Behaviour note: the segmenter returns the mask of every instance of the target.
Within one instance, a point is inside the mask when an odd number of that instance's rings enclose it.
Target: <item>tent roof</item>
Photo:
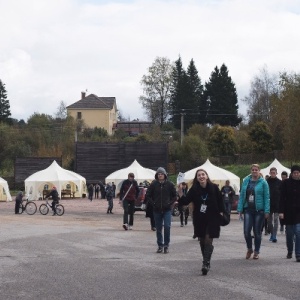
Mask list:
[[[192,184],[191,183],[195,176],[197,170],[200,169],[200,168],[206,170],[211,181],[219,185],[219,189],[220,188],[224,185],[226,180],[230,180],[230,184],[238,195],[240,188],[240,178],[236,175],[233,173],[221,168],[214,165],[207,159],[205,163],[204,164],[189,171],[185,172],[184,179],[188,184]]]
[[[9,189],[7,181],[0,177],[0,187],[1,185],[4,189],[6,194],[7,201],[12,201],[12,199]]]
[[[210,179],[213,180],[234,180],[232,179],[241,180],[238,176],[233,173],[226,170],[218,167],[214,165],[207,159],[205,163],[202,165],[186,172],[185,173],[185,180],[187,180],[194,179],[196,171],[200,168],[206,170],[208,174]]]
[[[25,179],[25,182],[32,182],[30,181],[39,182],[43,182],[68,181],[72,181],[85,180],[82,176],[71,171],[64,169],[58,165],[56,161],[54,160],[52,164],[47,168],[43,170],[37,172]]]
[[[117,179],[121,179],[123,180],[128,178],[128,173],[132,172],[135,176],[135,180],[153,180],[155,176],[156,172],[154,170],[142,167],[135,159],[132,164],[126,168],[121,169],[114,172],[109,175],[105,178],[105,181],[108,182],[113,181]]]
[[[285,167],[275,158],[273,162],[267,167],[263,169],[262,169],[259,171],[263,174],[264,178],[265,176],[270,174],[269,173],[271,167],[275,167],[276,168],[279,175],[280,175],[282,171],[286,171],[289,175],[291,171],[290,169]]]

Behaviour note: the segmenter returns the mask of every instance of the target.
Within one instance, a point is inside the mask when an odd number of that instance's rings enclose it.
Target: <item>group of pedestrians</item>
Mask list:
[[[192,214],[194,229],[194,235],[198,238],[203,261],[201,270],[203,275],[207,275],[210,268],[212,254],[214,249],[213,240],[220,237],[220,229],[225,213],[230,214],[232,200],[234,192],[228,180],[220,191],[219,187],[211,181],[205,169],[197,169],[191,188],[187,192],[185,183],[178,184],[176,191],[175,185],[168,180],[167,174],[164,168],[158,168],[153,181],[148,188],[145,201],[152,208],[156,231],[157,253],[169,253],[171,218],[172,207],[176,199],[181,207],[193,204],[193,210]],[[296,261],[300,263],[300,167],[295,165],[291,169],[291,174],[289,178],[283,181],[277,178],[277,168],[271,168],[269,177],[266,181],[261,174],[259,165],[254,163],[251,167],[251,174],[244,179],[241,189],[237,210],[244,221],[244,236],[247,249],[245,258],[259,260],[264,220],[267,219],[271,242],[277,242],[278,216],[286,228],[287,258],[291,258],[295,243],[295,251]],[[125,181],[121,194],[124,210],[123,226],[126,231],[133,225],[133,213],[131,217],[130,203],[134,203],[134,198],[138,196],[138,186],[132,173],[130,178]],[[128,224],[128,213],[130,217]]]
[[[292,258],[293,251],[295,243],[295,253],[296,261],[300,263],[300,166],[296,165],[292,166],[290,177],[281,181],[277,176],[277,172],[276,168],[270,168],[270,177],[266,180],[261,176],[259,165],[253,164],[251,168],[251,173],[244,181],[241,190],[238,208],[238,212],[244,215],[244,234],[247,247],[246,259],[248,259],[253,255],[253,259],[258,259],[259,257],[262,235],[262,230],[264,219],[268,219],[268,229],[270,233],[269,241],[277,243],[278,217],[286,228],[287,259]],[[254,236],[254,251],[252,245],[252,237],[251,232],[253,228]]]
[[[176,187],[168,178],[166,170],[160,166],[156,172],[154,180],[148,187],[145,198],[147,206],[146,215],[151,218],[151,227],[156,233],[157,253],[169,254],[172,212],[172,208],[176,200],[181,208],[192,204],[192,215],[194,230],[194,236],[198,238],[202,257],[202,274],[206,276],[210,269],[211,259],[214,249],[213,240],[220,237],[220,227],[226,214],[230,214],[234,191],[228,180],[221,189],[211,181],[206,170],[202,169],[197,170],[190,189],[187,189],[187,183],[181,183]],[[251,169],[251,174],[243,180],[237,210],[244,221],[243,231],[247,249],[245,258],[255,260],[259,259],[264,220],[268,219],[268,228],[270,232],[270,241],[277,243],[278,217],[281,221],[281,225],[285,225],[286,231],[287,258],[292,258],[294,249],[296,261],[300,263],[300,166],[296,165],[292,166],[290,176],[282,181],[277,178],[277,168],[271,168],[269,177],[266,181],[260,172],[259,164],[252,164]],[[140,189],[133,173],[129,173],[127,179],[123,181],[120,190],[120,202],[123,207],[123,230],[131,230],[134,222],[135,201],[139,195]],[[106,195],[108,203],[107,214],[112,213],[115,188],[109,182],[106,186]],[[53,216],[55,214],[55,203],[59,200],[57,191],[54,186],[47,197],[52,197]],[[17,213],[23,195],[21,191],[16,198],[15,214]],[[181,225],[183,222],[184,213],[181,219]]]

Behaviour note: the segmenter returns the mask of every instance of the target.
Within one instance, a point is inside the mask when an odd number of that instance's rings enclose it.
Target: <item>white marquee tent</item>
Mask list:
[[[265,168],[260,170],[264,177],[267,175],[269,175],[269,172],[271,167],[275,167],[277,169],[277,173],[278,173],[277,177],[280,178],[281,172],[285,171],[288,173],[288,177],[291,171],[290,169],[285,167],[276,159],[274,159],[274,160],[269,166]]]
[[[208,174],[210,179],[213,183],[218,184],[220,189],[221,189],[221,187],[225,185],[225,181],[229,179],[231,185],[237,194],[239,194],[240,188],[240,178],[231,172],[228,171],[224,169],[218,167],[214,165],[207,159],[205,163],[202,165],[186,172],[184,174],[184,180],[189,186],[190,187],[195,176],[197,170],[201,168],[205,170]]]
[[[36,200],[43,196],[43,190],[50,190],[55,185],[60,196],[61,195],[61,191],[66,189],[70,190],[77,197],[81,197],[82,193],[86,193],[86,179],[80,175],[74,172],[64,169],[58,165],[55,159],[52,164],[47,168],[43,170],[37,172],[28,177],[25,181],[25,193],[27,197],[31,200]]]
[[[12,198],[10,194],[9,188],[7,182],[7,181],[0,177],[0,201],[12,201]]]
[[[123,181],[128,178],[128,175],[131,171],[135,176],[135,180],[139,183],[145,181],[151,182],[153,181],[155,177],[156,171],[155,171],[151,169],[142,167],[135,159],[134,161],[129,167],[118,170],[112,173],[105,178],[105,183],[113,182],[116,186],[116,194],[118,193],[121,187]]]

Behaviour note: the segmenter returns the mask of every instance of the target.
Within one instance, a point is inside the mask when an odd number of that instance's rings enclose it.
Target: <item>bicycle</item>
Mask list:
[[[46,204],[41,204],[39,208],[39,210],[42,215],[47,215],[50,209],[52,209],[52,205],[50,205],[47,198],[46,199]],[[58,216],[62,216],[64,213],[64,209],[63,205],[59,204],[55,204],[55,207],[56,213]]]
[[[29,201],[27,198],[26,200],[22,200],[21,204],[20,202],[19,210],[19,214],[22,214],[25,210],[27,214],[31,215],[35,214],[37,210],[37,206],[36,205],[33,201]],[[23,203],[27,202],[26,203],[26,204]]]

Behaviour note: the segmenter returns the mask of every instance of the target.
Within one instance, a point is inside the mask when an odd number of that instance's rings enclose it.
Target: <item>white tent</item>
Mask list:
[[[105,183],[113,182],[116,186],[116,194],[118,193],[121,187],[123,181],[128,178],[128,175],[131,171],[135,176],[135,180],[139,183],[145,181],[151,182],[154,180],[156,172],[154,170],[142,167],[135,159],[134,161],[129,167],[118,170],[112,173],[105,178]]]
[[[39,171],[33,174],[26,179],[25,180],[25,194],[32,200],[36,200],[42,197],[44,190],[50,190],[54,186],[56,186],[59,195],[61,195],[62,190],[69,190],[77,197],[81,197],[82,193],[86,193],[86,182],[85,178],[78,174],[74,172],[64,169],[58,165],[55,159],[52,164],[47,168],[41,171]]]
[[[275,167],[277,170],[278,175],[279,179],[280,177],[281,172],[285,171],[288,173],[288,177],[291,171],[290,169],[285,167],[276,159],[274,159],[274,160],[269,166],[265,168],[260,170],[264,177],[267,175],[269,175],[269,172],[271,167]]]
[[[0,201],[12,201],[12,198],[10,194],[9,188],[7,182],[7,181],[0,177]]]
[[[207,161],[202,165],[186,172],[185,171],[184,179],[186,183],[188,183],[189,187],[190,187],[195,176],[197,170],[200,169],[204,169],[208,174],[210,179],[213,183],[218,184],[220,189],[221,189],[221,187],[225,185],[225,181],[228,180],[230,181],[230,185],[232,186],[236,193],[237,194],[239,194],[240,188],[240,178],[234,174],[224,169],[218,167],[214,165],[207,158]]]

